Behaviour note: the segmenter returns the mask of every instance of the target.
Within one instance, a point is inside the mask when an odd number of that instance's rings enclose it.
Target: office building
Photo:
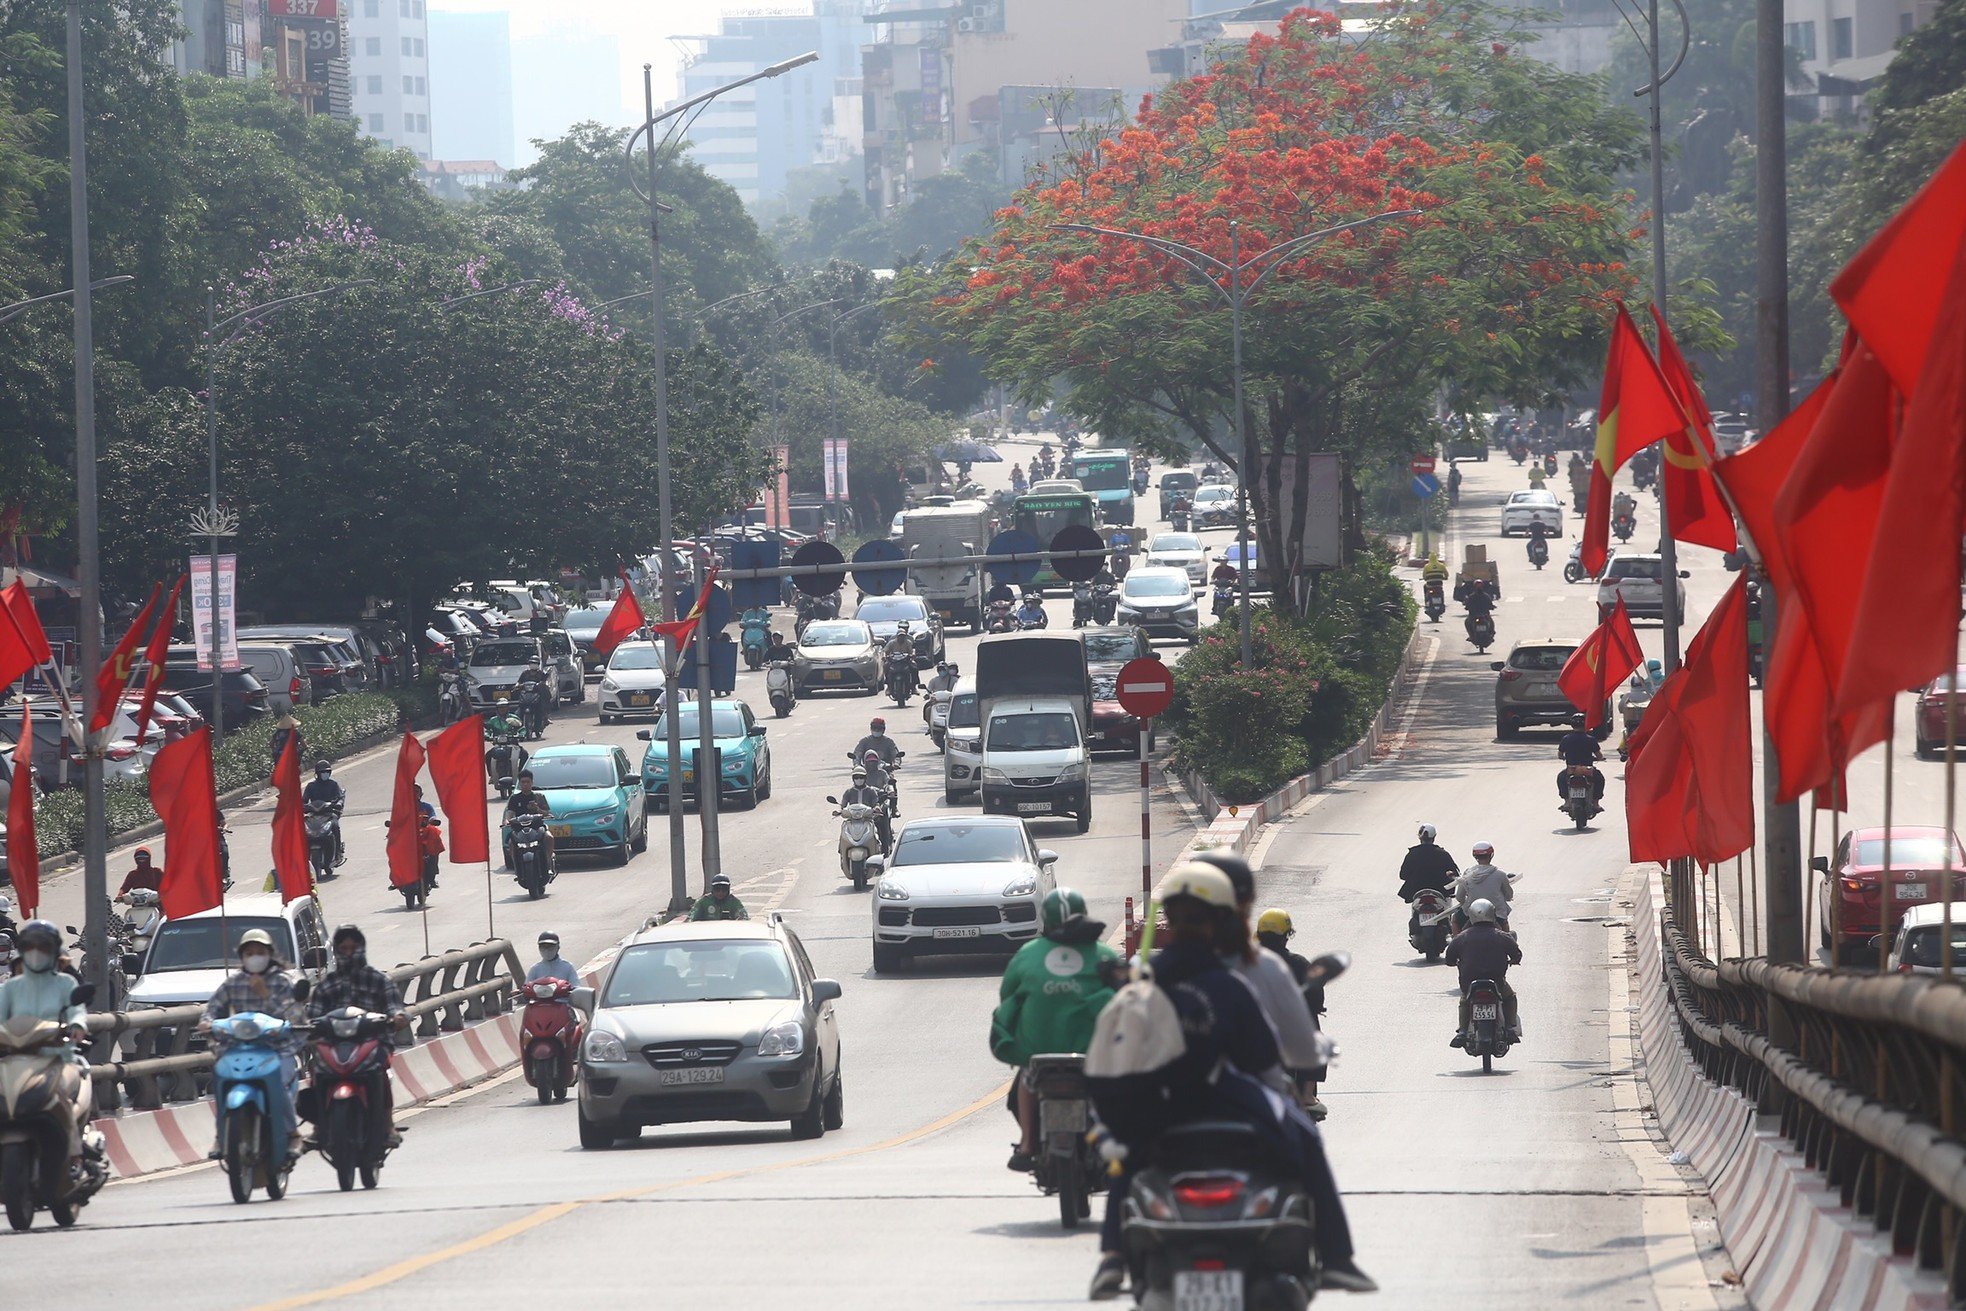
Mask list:
[[[429,82],[429,24],[424,0],[337,0],[346,7],[352,106],[358,129],[389,147],[411,150],[420,160],[433,158]]]
[[[1790,91],[1791,111],[1808,116],[1856,113],[1865,92],[1881,77],[1902,38],[1932,20],[1938,0],[1784,0],[1785,41],[1811,85],[1806,92]]]

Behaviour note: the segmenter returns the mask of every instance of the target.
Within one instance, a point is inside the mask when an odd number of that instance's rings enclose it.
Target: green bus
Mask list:
[[[1081,486],[1094,495],[1105,524],[1132,525],[1135,520],[1131,453],[1123,448],[1098,448],[1089,450],[1082,449],[1073,455],[1068,476],[1080,482]]]
[[[1090,491],[1072,492],[1029,492],[1016,498],[1012,505],[1012,526],[1035,537],[1043,548],[1048,548],[1059,531],[1070,525],[1081,525],[1097,529],[1099,521],[1095,496]],[[1048,561],[1040,566],[1034,585],[1044,589],[1065,587],[1067,583],[1053,571]]]

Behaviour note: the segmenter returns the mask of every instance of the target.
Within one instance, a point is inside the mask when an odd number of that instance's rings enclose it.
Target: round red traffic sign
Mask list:
[[[1170,669],[1158,659],[1136,658],[1123,666],[1116,677],[1116,697],[1123,709],[1133,716],[1143,719],[1153,718],[1164,712],[1171,703],[1174,693],[1173,677]]]
[[[1437,461],[1435,456],[1431,454],[1417,454],[1412,457],[1409,466],[1411,474],[1430,474],[1434,472],[1437,466]]]

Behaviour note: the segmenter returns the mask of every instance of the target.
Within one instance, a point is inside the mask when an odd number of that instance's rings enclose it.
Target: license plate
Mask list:
[[[1557,685],[1551,682],[1540,682],[1527,685],[1523,696],[1530,698],[1553,697],[1557,691]]]
[[[844,675],[843,671],[835,670],[826,670],[821,672],[821,677],[823,681],[841,681]]]
[[[721,1067],[695,1067],[658,1071],[658,1085],[666,1086],[715,1084],[725,1082],[726,1070]]]
[[[685,770],[683,773],[683,779],[685,783],[694,782],[694,776],[693,770]]]
[[[1040,1107],[1042,1133],[1062,1132],[1083,1133],[1087,1127],[1087,1103],[1079,1100],[1056,1099],[1042,1101]]]
[[[1244,1311],[1244,1276],[1241,1270],[1226,1270],[1214,1271],[1188,1270],[1175,1272],[1173,1282],[1173,1311]]]
[[[650,705],[650,696],[645,693],[633,693],[625,697],[625,704],[644,707]]]
[[[556,838],[561,838],[570,837],[572,832],[572,825],[551,825],[549,828],[549,833]]]
[[[1038,801],[1036,802],[1018,802],[1016,808],[1019,813],[1048,813],[1052,808],[1051,802]]]
[[[1471,1009],[1474,1020],[1497,1020],[1497,1008],[1495,1004],[1477,1004]]]
[[[938,927],[933,930],[933,938],[938,939],[972,939],[981,937],[981,930],[979,926],[956,926],[954,927]]]
[[[1894,895],[1899,901],[1922,900],[1928,899],[1928,892],[1923,884],[1895,884],[1894,889]]]

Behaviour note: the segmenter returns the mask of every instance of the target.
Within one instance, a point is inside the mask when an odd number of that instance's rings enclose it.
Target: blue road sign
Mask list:
[[[1012,529],[997,534],[989,543],[986,553],[993,555],[1030,554],[1034,556],[1045,548],[1033,534],[1017,529]],[[991,565],[988,571],[993,581],[1015,587],[1022,587],[1034,582],[1040,567],[1040,560],[1033,558],[1028,560]]]
[[[709,590],[709,594],[705,607],[703,624],[710,632],[720,632],[730,624],[733,616],[733,607],[731,595],[726,587],[714,584]]]
[[[777,541],[765,539],[742,539],[732,543],[730,564],[733,570],[776,569],[780,562],[780,547]],[[781,580],[776,578],[746,578],[732,580],[733,604],[741,610],[755,607],[769,607],[780,602]]]
[[[1412,476],[1412,487],[1415,495],[1421,499],[1428,499],[1438,494],[1440,487],[1439,481],[1432,473],[1419,473]]]
[[[889,568],[854,569],[853,578],[859,589],[869,595],[887,595],[900,589],[906,580],[906,570]],[[852,560],[857,565],[898,562],[906,558],[900,545],[887,539],[875,539],[867,542],[857,549]]]

